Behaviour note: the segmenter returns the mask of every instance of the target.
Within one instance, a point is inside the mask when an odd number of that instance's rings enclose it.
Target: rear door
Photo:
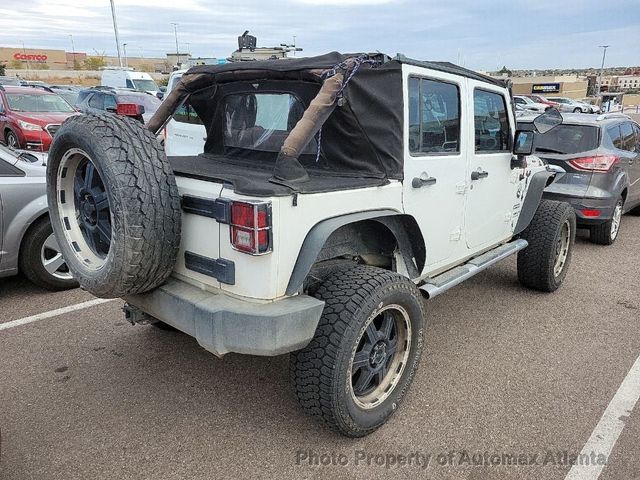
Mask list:
[[[462,238],[463,218],[467,169],[467,145],[462,141],[469,133],[467,127],[470,123],[463,108],[467,80],[463,77],[409,66],[404,66],[405,93],[405,128],[405,169],[403,189],[404,210],[419,222],[426,244],[426,269],[432,272],[453,263],[458,257],[466,255]]]
[[[511,223],[517,186],[517,173],[511,170],[512,146],[513,133],[510,126],[515,124],[506,94],[504,89],[474,80],[469,80],[469,87],[467,95],[467,103],[473,117],[474,130],[468,132],[470,149],[469,154],[469,172],[467,180],[469,185],[465,215],[466,240],[468,248],[474,252],[493,246],[509,238],[511,234]]]

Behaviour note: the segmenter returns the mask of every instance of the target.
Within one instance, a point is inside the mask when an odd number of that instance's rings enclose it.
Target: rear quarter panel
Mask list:
[[[298,195],[297,206],[293,206],[293,197],[274,197],[269,199],[272,203],[273,235],[273,251],[267,255],[253,256],[234,250],[231,245],[229,225],[220,224],[220,257],[235,262],[236,285],[221,284],[222,289],[232,294],[260,299],[273,299],[284,296],[293,269],[305,238],[313,226],[322,220],[350,213],[370,210],[389,209],[402,212],[402,184],[396,180],[385,186],[323,193]],[[247,201],[247,197],[235,194],[231,188],[225,187],[222,192],[222,197]],[[252,200],[265,200],[258,197]]]

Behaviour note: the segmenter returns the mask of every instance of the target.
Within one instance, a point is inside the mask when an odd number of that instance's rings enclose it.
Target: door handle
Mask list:
[[[435,177],[430,177],[425,174],[424,173],[421,177],[417,177],[413,178],[412,183],[412,187],[415,188],[420,188],[424,186],[428,186],[436,184],[437,181]]]
[[[473,171],[471,174],[471,180],[473,181],[488,177],[489,175],[489,173],[485,171]]]

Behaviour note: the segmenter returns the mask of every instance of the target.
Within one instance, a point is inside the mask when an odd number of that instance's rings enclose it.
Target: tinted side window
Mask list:
[[[634,132],[632,124],[630,122],[626,122],[621,125],[622,149],[630,152],[634,152],[636,147],[636,141]]]
[[[131,80],[127,78],[126,81],[126,88],[129,88],[134,89],[135,87],[132,81],[133,80]]]
[[[23,176],[26,174],[22,170],[8,163],[3,160],[0,160],[0,177],[17,176]]]
[[[104,98],[103,100],[104,95],[100,93],[95,93],[89,100],[88,104],[90,107],[102,110],[104,109]]]
[[[176,122],[192,124],[202,124],[201,120],[193,108],[189,105],[188,101],[175,111],[173,118]]]
[[[619,149],[623,149],[623,143],[620,129],[619,124],[615,126],[607,129],[607,133],[610,138],[612,143],[615,147]]]
[[[460,124],[459,91],[456,85],[433,80],[415,78],[411,77],[409,81],[409,149],[411,153],[455,153],[460,151]]]
[[[477,89],[474,92],[475,145],[476,152],[498,152],[511,150],[511,138],[506,106],[505,99],[502,95],[495,93]]]
[[[640,126],[633,124],[636,138],[636,142],[635,151],[639,153],[640,153]]]
[[[117,108],[117,104],[115,96],[111,95],[104,95],[104,108],[105,110],[110,109],[115,109]]]

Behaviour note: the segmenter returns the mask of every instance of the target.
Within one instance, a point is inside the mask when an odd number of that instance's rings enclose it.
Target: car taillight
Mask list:
[[[612,167],[614,165],[619,162],[619,157],[611,155],[603,155],[601,156],[597,156],[583,157],[570,160],[569,162],[574,168],[585,171],[608,172]]]
[[[272,251],[272,233],[271,204],[267,202],[257,203],[252,203],[233,201],[231,204],[230,230],[232,247],[237,250],[254,255],[259,255]]]
[[[117,104],[116,113],[123,116],[137,116],[142,115],[144,111],[142,106],[137,104],[131,103],[121,103]]]

